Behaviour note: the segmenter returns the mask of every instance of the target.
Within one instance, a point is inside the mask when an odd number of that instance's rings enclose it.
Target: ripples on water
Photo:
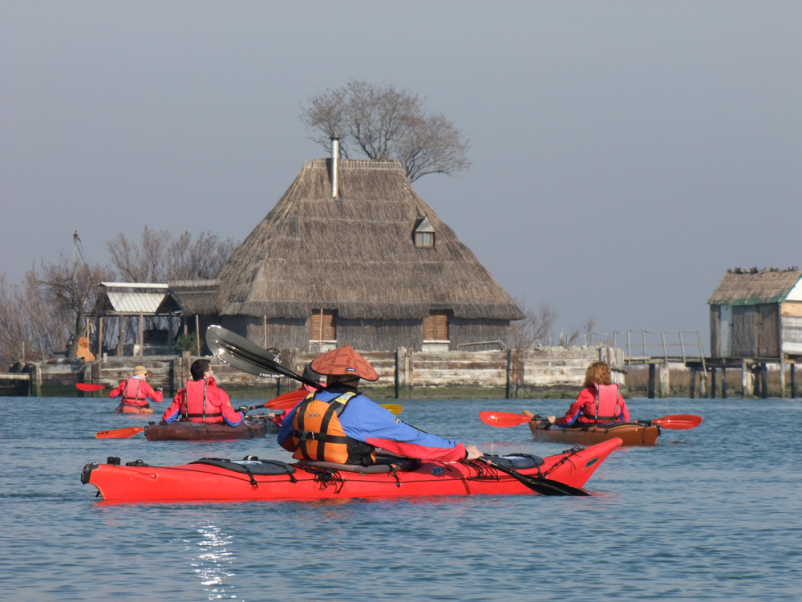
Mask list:
[[[696,413],[706,418],[697,430],[664,430],[657,447],[619,449],[603,464],[588,485],[597,495],[590,498],[494,497],[486,496],[375,501],[144,505],[105,505],[97,503],[94,487],[79,484],[82,465],[114,455],[125,461],[141,458],[151,464],[179,464],[205,456],[238,458],[250,454],[287,460],[273,439],[217,443],[147,442],[141,434],[127,440],[96,440],[96,431],[145,423],[147,418],[114,414],[114,403],[106,399],[0,398],[4,420],[0,427],[0,501],[3,519],[0,535],[0,598],[12,600],[369,600],[382,599],[415,600],[799,600],[802,596],[800,545],[802,518],[798,473],[802,404],[789,400],[632,400],[629,407],[638,419],[678,413]],[[554,454],[566,445],[531,442],[527,426],[497,430],[478,421],[479,410],[561,412],[568,401],[404,401],[403,419],[427,431],[475,443],[488,452]]]

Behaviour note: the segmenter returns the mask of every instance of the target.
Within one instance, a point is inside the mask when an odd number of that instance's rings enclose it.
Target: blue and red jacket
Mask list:
[[[155,402],[160,403],[163,398],[162,392],[156,391],[143,379],[131,377],[121,383],[110,392],[110,397],[114,398],[122,395],[121,403],[140,407],[148,405],[148,399]]]
[[[570,426],[574,424],[590,424],[598,422],[627,422],[631,419],[625,402],[618,389],[618,385],[610,385],[595,385],[582,390],[576,400],[570,407],[564,416],[556,420],[555,424],[561,426]],[[599,399],[599,405],[597,413],[597,390]]]
[[[440,462],[453,462],[466,458],[466,451],[464,445],[457,441],[443,439],[435,435],[424,433],[396,419],[394,415],[361,393],[349,400],[346,407],[338,417],[344,433],[349,437],[400,456]],[[278,443],[289,451],[294,451],[291,437],[294,419],[298,405],[285,416],[278,438]],[[356,390],[349,387],[340,386],[317,392],[314,399],[328,402],[338,397],[344,392]]]

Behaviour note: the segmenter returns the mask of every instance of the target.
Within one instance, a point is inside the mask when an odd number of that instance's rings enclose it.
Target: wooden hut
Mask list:
[[[802,272],[795,267],[786,270],[768,269],[743,270],[739,268],[728,270],[709,300],[710,311],[711,353],[713,357],[728,358],[782,359],[802,355]]]
[[[177,308],[182,320],[182,335],[199,332],[197,353],[208,353],[208,348],[205,347],[205,331],[211,324],[220,324],[221,303],[219,289],[219,280],[179,280],[177,281],[168,281],[167,292],[164,303]]]
[[[233,254],[218,276],[225,302],[221,317],[223,325],[262,345],[316,352],[347,344],[364,351],[391,351],[400,346],[416,350],[482,349],[463,345],[507,340],[511,321],[525,317],[513,300],[454,233],[413,190],[399,161],[319,159],[307,162],[284,195]]]

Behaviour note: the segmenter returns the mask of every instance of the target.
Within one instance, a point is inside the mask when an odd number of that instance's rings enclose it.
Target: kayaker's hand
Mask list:
[[[549,416],[548,415],[547,420],[550,424],[555,424],[556,421],[556,417],[554,416]]]
[[[484,455],[475,445],[469,444],[464,446],[467,453],[466,460],[474,460],[483,456]]]
[[[241,406],[236,410],[244,414],[249,410],[248,406]]]

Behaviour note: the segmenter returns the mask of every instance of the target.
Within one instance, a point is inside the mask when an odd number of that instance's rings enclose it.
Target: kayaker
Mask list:
[[[121,382],[118,386],[111,390],[110,395],[111,398],[122,397],[120,406],[135,406],[139,408],[150,408],[148,400],[161,403],[163,399],[162,388],[154,390],[146,380],[147,376],[147,369],[142,366],[136,366],[133,373],[133,376]]]
[[[375,403],[357,389],[360,378],[374,382],[379,378],[374,368],[349,345],[325,353],[311,362],[311,369],[327,377],[325,390],[313,392],[286,415],[277,441],[297,459],[323,460],[336,463],[369,466],[375,462],[374,448],[380,448],[399,456],[444,462],[476,459],[484,454],[476,447],[422,432],[402,422],[386,409]]]
[[[223,390],[216,385],[213,369],[209,360],[199,359],[193,362],[190,368],[190,373],[193,380],[187,381],[184,388],[178,391],[169,408],[165,411],[162,419],[166,423],[182,420],[196,422],[217,423],[222,422],[233,427],[239,425],[245,418],[245,414],[240,411],[235,411],[231,405],[229,397]]]
[[[548,421],[559,426],[570,426],[574,424],[590,424],[602,422],[629,422],[630,418],[629,411],[617,385],[611,383],[611,375],[609,367],[604,361],[591,363],[586,372],[584,388],[563,417],[548,416]]]

